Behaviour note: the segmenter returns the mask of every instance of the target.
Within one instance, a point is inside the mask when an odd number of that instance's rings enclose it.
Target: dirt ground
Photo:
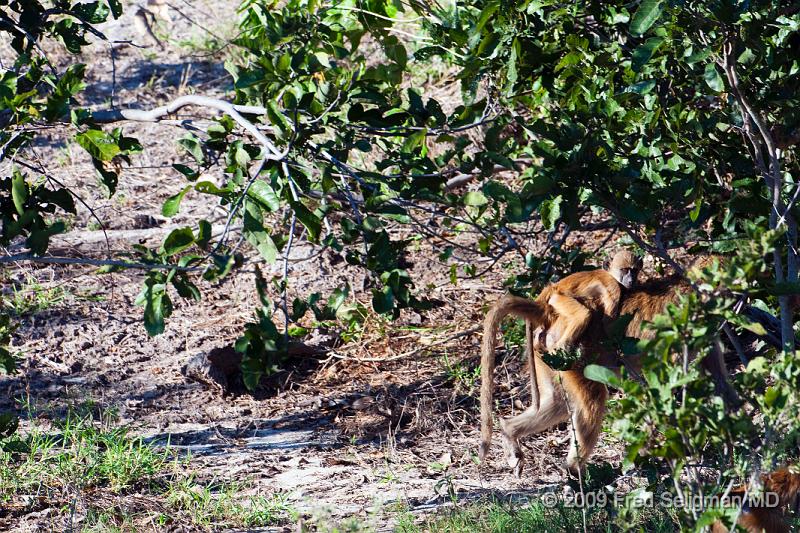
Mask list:
[[[249,492],[261,494],[286,493],[293,506],[311,515],[358,516],[380,528],[391,528],[393,504],[405,506],[418,515],[449,504],[448,485],[462,502],[491,493],[503,496],[530,494],[560,486],[566,478],[559,466],[566,454],[568,435],[566,427],[526,441],[531,463],[518,481],[503,464],[498,443],[489,464],[479,470],[472,459],[477,443],[477,367],[480,333],[456,336],[480,323],[482,305],[501,294],[502,262],[487,277],[450,284],[448,267],[437,260],[437,246],[423,241],[412,258],[411,275],[445,305],[423,316],[407,312],[395,324],[369,319],[360,340],[343,341],[321,357],[294,359],[257,394],[223,395],[219,390],[186,377],[180,370],[190,357],[233,344],[257,304],[251,264],[217,284],[204,284],[202,302],[177,301],[165,333],[149,339],[142,324],[142,309],[132,304],[142,284],[141,272],[97,276],[88,268],[20,264],[3,271],[4,293],[34,281],[43,289],[58,290],[59,298],[45,309],[25,316],[13,343],[25,356],[19,374],[0,378],[0,410],[12,408],[24,415],[29,404],[41,418],[60,416],[68,406],[88,401],[117,412],[121,423],[153,442],[191,453],[190,466],[201,479],[250,480]],[[139,242],[157,244],[172,228],[206,218],[221,223],[225,214],[206,196],[187,196],[178,215],[168,220],[159,214],[164,200],[184,187],[184,179],[169,166],[183,159],[173,141],[184,133],[173,125],[125,123],[124,134],[137,137],[146,149],[122,175],[118,194],[108,200],[99,191],[88,159],[55,129],[27,155],[47,162],[52,174],[82,196],[93,212],[80,205],[71,233],[53,241],[52,254],[99,257]],[[176,2],[169,21],[160,22],[160,31],[169,30],[164,50],[115,45],[115,84],[110,77],[108,46],[98,42],[82,59],[93,62],[85,102],[102,109],[113,84],[117,106],[151,107],[188,92],[223,97],[230,94],[230,81],[222,68],[221,54],[206,49],[210,31],[225,37],[235,34],[236,1]],[[354,289],[353,297],[367,304],[370,296],[362,292],[363,272],[344,267],[339,255],[304,244],[293,247],[289,272],[290,294],[327,293],[347,279]],[[526,404],[526,370],[514,352],[502,359],[497,371],[507,384],[497,394],[508,415]],[[151,44],[132,28],[130,8],[123,19],[100,27],[110,38]],[[23,530],[60,528],[41,510],[1,526]],[[600,445],[593,461],[616,461],[619,455],[613,446]],[[269,275],[280,276],[282,265],[262,266]],[[222,180],[221,171],[213,170],[207,178]],[[543,249],[545,241],[527,244]]]

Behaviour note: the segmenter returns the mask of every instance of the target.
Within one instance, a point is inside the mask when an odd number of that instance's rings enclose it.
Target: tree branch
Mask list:
[[[263,156],[266,160],[281,161],[288,155],[288,151],[280,152],[271,140],[266,137],[252,122],[244,118],[241,114],[265,115],[266,108],[259,106],[252,106],[236,105],[223,100],[199,95],[186,95],[177,98],[169,103],[149,110],[131,109],[97,111],[92,114],[93,119],[99,123],[110,123],[126,120],[144,122],[156,122],[163,117],[174,113],[185,106],[197,106],[215,109],[228,115],[255,138],[270,153]]]
[[[0,264],[14,263],[19,262],[29,262],[49,264],[72,264],[94,266],[111,266],[122,267],[130,269],[159,270],[198,271],[204,268],[200,266],[190,267],[182,267],[177,265],[161,264],[150,264],[117,260],[101,260],[97,259],[51,256],[37,256],[25,253],[21,253],[4,256],[0,256]]]
[[[769,129],[759,114],[753,108],[745,97],[740,87],[738,75],[735,66],[734,43],[732,39],[723,45],[723,55],[721,62],[730,86],[739,107],[743,120],[745,133],[753,146],[757,165],[772,196],[772,210],[770,214],[770,228],[778,229],[778,222],[786,220],[788,245],[787,250],[787,266],[788,272],[784,273],[782,253],[777,247],[773,253],[775,280],[779,283],[796,281],[798,276],[797,243],[797,224],[793,216],[784,203],[781,194],[780,152]],[[781,319],[781,334],[784,350],[794,349],[795,345],[792,311],[788,295],[778,296]],[[768,169],[763,159],[764,147],[769,161]],[[760,138],[752,131],[751,120],[758,130]]]

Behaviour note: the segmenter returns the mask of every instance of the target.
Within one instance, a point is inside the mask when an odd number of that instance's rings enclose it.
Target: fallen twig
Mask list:
[[[442,340],[433,343],[429,345],[423,346],[407,352],[393,356],[380,358],[363,358],[351,357],[331,351],[330,357],[345,360],[349,360],[357,362],[389,362],[413,356],[420,352],[435,346],[441,345],[456,339],[473,334],[482,330],[482,326],[475,326],[450,336]]]

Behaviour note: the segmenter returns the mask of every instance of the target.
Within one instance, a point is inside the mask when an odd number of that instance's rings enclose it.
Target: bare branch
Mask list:
[[[146,122],[157,122],[163,117],[174,113],[185,106],[199,106],[218,110],[228,115],[242,127],[246,130],[261,144],[266,148],[270,155],[265,154],[265,159],[276,161],[283,160],[289,152],[280,152],[271,140],[266,137],[252,122],[244,118],[242,114],[262,115],[266,113],[266,108],[259,106],[250,106],[236,105],[223,100],[199,95],[184,95],[167,104],[149,110],[131,109],[98,111],[93,113],[93,119],[99,123],[110,123],[124,120]]]
[[[296,213],[292,212],[288,241],[284,255],[282,287],[282,309],[284,316],[285,323],[284,338],[287,347],[289,343],[289,334],[288,330],[290,322],[290,316],[288,308],[288,299],[287,295],[288,289],[288,274],[289,256],[291,252],[293,244],[297,218]]]
[[[764,123],[759,113],[756,112],[742,94],[733,58],[734,46],[734,42],[729,42],[724,45],[723,68],[724,68],[732,90],[737,101],[756,126],[766,146],[771,162],[771,169],[774,174],[774,167],[772,167],[773,158],[777,158],[777,151],[775,142],[771,133]]]
[[[480,171],[474,171],[470,173],[457,173],[452,177],[448,179],[445,185],[445,190],[452,190],[467,184],[468,183],[481,176]],[[515,168],[510,169],[501,165],[495,165],[489,173],[493,174],[502,172],[517,171],[521,170],[516,165],[524,166],[528,166],[532,164],[534,160],[527,158],[520,158],[513,161]],[[417,176],[411,175],[412,178]]]
[[[786,221],[788,241],[787,254],[787,267],[788,272],[784,272],[781,250],[777,247],[773,252],[775,279],[777,283],[794,282],[798,275],[797,243],[798,239],[796,221],[782,200],[780,164],[780,152],[769,129],[764,122],[760,114],[756,112],[745,97],[740,87],[738,75],[735,67],[734,42],[730,41],[724,44],[721,63],[743,118],[745,133],[753,146],[756,163],[771,194],[772,208],[770,215],[770,227],[777,230],[779,221]],[[792,312],[788,295],[778,296],[781,319],[781,333],[784,350],[794,349],[795,343]],[[763,159],[764,147],[769,161],[768,169]],[[758,130],[760,138],[752,131],[751,120]]]
[[[28,262],[50,264],[72,264],[94,266],[109,266],[122,267],[130,269],[156,270],[200,271],[204,268],[199,266],[191,267],[182,267],[177,265],[163,264],[150,264],[118,260],[105,260],[86,258],[82,258],[51,256],[37,256],[25,253],[4,256],[0,256],[0,264],[4,264],[22,262]]]

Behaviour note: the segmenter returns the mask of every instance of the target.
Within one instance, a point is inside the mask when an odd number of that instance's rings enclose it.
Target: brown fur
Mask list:
[[[623,272],[627,284],[635,280],[640,264],[630,252],[623,251],[616,254],[609,268],[611,273],[601,270],[578,272],[546,287],[534,301],[507,295],[493,305],[485,318],[482,351],[481,424],[481,441],[478,455],[484,460],[490,448],[492,429],[493,378],[495,361],[494,352],[497,332],[504,317],[511,313],[526,319],[526,344],[531,372],[532,409],[540,410],[543,395],[548,409],[552,408],[551,418],[557,423],[569,412],[563,401],[554,397],[553,371],[534,356],[535,349],[555,350],[571,344],[583,337],[592,322],[593,314],[600,314],[606,324],[617,317],[623,288],[618,280],[623,280]],[[605,401],[599,410],[595,403],[577,402],[573,418],[576,425],[585,428],[578,432],[578,445],[592,449],[600,430],[595,430],[604,415]],[[603,386],[585,379],[581,369],[562,373],[564,387],[572,398],[590,390],[593,396],[608,394]],[[522,456],[517,443],[505,443],[510,456]],[[514,431],[514,419],[509,429],[504,426],[504,431]],[[512,467],[521,468],[521,460],[514,463]],[[538,375],[540,371],[544,374],[541,380]],[[599,338],[597,334],[589,337]]]
[[[642,327],[644,323],[650,322],[658,315],[664,313],[668,305],[677,301],[678,295],[690,290],[690,284],[677,276],[649,281],[626,294],[620,304],[619,316],[629,315],[632,317],[626,329],[626,336],[643,339],[652,339],[655,334],[652,330]],[[730,407],[736,407],[741,403],[735,391],[728,380],[728,374],[724,359],[724,348],[717,336],[714,348],[701,362],[701,366],[708,372],[714,382],[716,393],[721,396]],[[634,359],[631,363],[634,371],[638,372],[640,368],[638,359]],[[704,258],[697,262],[704,263],[710,259]]]
[[[539,340],[537,348],[552,350],[561,348],[572,343],[582,335],[589,323],[593,312],[600,310],[607,321],[615,319],[618,314],[618,308],[622,293],[622,287],[610,273],[603,270],[595,270],[574,273],[553,284],[546,287],[537,298],[537,302],[546,303],[553,308],[552,322],[540,326],[540,337],[546,337],[546,341]]]
[[[642,331],[642,324],[653,320],[653,318],[666,310],[667,305],[676,301],[678,294],[689,289],[688,283],[677,277],[668,277],[649,281],[630,291],[626,294],[620,305],[619,312],[621,316],[628,315],[632,317],[626,329],[626,336],[641,338],[651,338],[655,335],[649,330]]]
[[[761,476],[761,480],[765,491],[776,493],[778,497],[778,505],[774,507],[745,506],[740,514],[737,525],[749,533],[788,533],[790,528],[783,511],[787,505],[797,505],[800,492],[800,474],[792,472],[789,468],[785,467]],[[747,485],[731,490],[731,496],[744,497],[747,491]],[[716,522],[712,527],[712,533],[727,533],[728,529],[720,522]]]
[[[555,311],[549,304],[508,295],[493,304],[486,316],[484,322],[484,333],[482,343],[481,376],[482,380],[481,391],[481,442],[479,448],[479,455],[482,460],[486,457],[491,441],[492,427],[492,408],[494,388],[495,348],[497,330],[504,317],[510,314],[525,318],[528,324],[552,324],[555,320]],[[535,382],[537,378],[533,377],[531,381]]]
[[[540,432],[572,417],[575,434],[572,440],[566,466],[573,472],[581,468],[591,454],[598,439],[608,395],[606,386],[583,377],[583,363],[567,371],[556,373],[538,357],[533,357],[532,366],[535,370],[535,382],[540,393],[540,405],[533,405],[521,414],[502,422],[502,436],[508,462],[518,476],[521,472],[523,456],[518,439],[530,434]],[[545,303],[545,290],[535,301],[506,296],[493,306],[484,323],[484,336],[482,349],[481,436],[479,456],[484,459],[491,443],[494,355],[495,336],[501,319],[510,313],[546,328],[569,318]],[[679,293],[688,289],[689,285],[677,278],[666,278],[647,283],[623,295],[618,310],[621,315],[630,314],[632,318],[626,330],[627,337],[650,338],[654,334],[641,326],[666,310],[667,305],[675,301]],[[574,334],[584,352],[595,355],[595,363],[615,367],[615,355],[599,344],[605,334],[597,300],[583,299],[584,309],[592,309],[595,313],[583,324],[570,324],[566,331]],[[717,347],[702,363],[713,377],[719,393],[732,402],[739,401],[728,381],[721,348]],[[560,384],[555,381],[556,375],[560,375]]]
[[[635,284],[642,265],[641,260],[627,250],[621,250],[615,254],[607,267],[607,272],[600,270],[575,273],[545,288],[536,300],[553,306],[556,318],[551,324],[542,324],[534,330],[530,321],[526,321],[526,354],[529,364],[531,380],[531,403],[537,410],[540,406],[540,389],[536,375],[535,352],[554,350],[575,344],[587,328],[593,312],[602,310],[605,325],[618,316],[618,308],[623,289],[629,289]]]
[[[539,336],[537,346],[539,350],[553,350],[575,343],[587,326],[592,312],[602,310],[606,324],[617,317],[620,300],[624,289],[631,289],[636,282],[642,262],[628,250],[621,250],[614,255],[606,271],[602,270],[585,271],[572,274],[553,284],[546,287],[536,299],[540,302],[546,302],[554,308],[557,319],[547,328],[539,328]]]

